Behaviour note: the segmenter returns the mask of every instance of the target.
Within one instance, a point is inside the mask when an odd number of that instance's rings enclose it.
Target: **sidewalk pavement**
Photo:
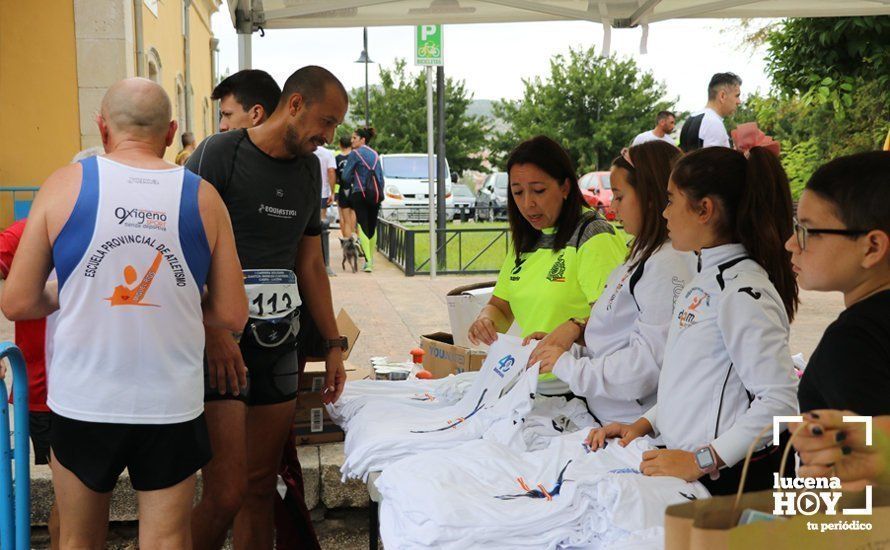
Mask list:
[[[439,276],[433,281],[427,274],[407,278],[402,271],[379,253],[375,254],[374,273],[361,272],[361,261],[357,274],[341,268],[342,251],[337,238],[339,231],[335,229],[331,231],[331,266],[336,274],[331,280],[335,314],[343,307],[362,332],[348,362],[358,370],[350,378],[367,376],[371,356],[387,356],[396,360],[410,360],[410,350],[419,346],[419,336],[438,331],[450,332],[447,307],[445,299],[447,292],[459,286],[495,280],[497,275]]]

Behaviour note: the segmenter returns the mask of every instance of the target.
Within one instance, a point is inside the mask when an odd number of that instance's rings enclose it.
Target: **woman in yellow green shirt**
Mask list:
[[[512,152],[506,165],[509,176],[508,210],[513,246],[502,267],[492,297],[469,329],[468,336],[473,345],[492,343],[516,321],[525,337],[537,332],[550,332],[568,319],[584,324],[593,304],[600,295],[611,271],[623,262],[627,254],[626,242],[600,214],[586,209],[572,162],[565,150],[553,140],[544,136],[538,136],[521,143]]]

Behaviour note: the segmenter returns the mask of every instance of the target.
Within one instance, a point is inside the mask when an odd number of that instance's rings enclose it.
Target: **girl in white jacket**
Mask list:
[[[666,223],[661,214],[667,203],[667,183],[673,165],[681,155],[680,150],[666,142],[652,141],[631,148],[613,161],[611,169],[612,204],[627,233],[634,236],[626,261],[611,273],[601,297],[593,306],[588,320],[573,320],[562,325],[549,335],[537,334],[530,337],[543,338],[534,351],[529,363],[541,362],[541,372],[551,372],[569,385],[572,393],[585,397],[590,410],[601,424],[634,421],[654,405],[658,380],[674,302],[695,271],[695,257],[692,253],[675,251],[668,240]],[[580,358],[568,351],[572,343],[580,338],[584,345]]]
[[[658,385],[657,404],[633,424],[613,424],[592,431],[588,440],[593,450],[601,447],[607,437],[620,437],[621,446],[642,435],[659,435],[668,449],[645,452],[640,469],[646,475],[676,476],[690,481],[700,479],[713,494],[728,494],[737,490],[745,454],[763,427],[772,425],[774,416],[796,415],[796,383],[788,345],[790,322],[798,305],[797,287],[784,243],[792,234],[792,202],[787,178],[775,154],[762,147],[753,147],[745,154],[729,148],[704,148],[684,156],[674,168],[668,188],[669,203],[664,213],[674,248],[698,252],[698,274],[684,288],[675,306]],[[771,444],[772,432],[758,440],[745,487],[748,491],[771,488],[780,460],[780,448]]]

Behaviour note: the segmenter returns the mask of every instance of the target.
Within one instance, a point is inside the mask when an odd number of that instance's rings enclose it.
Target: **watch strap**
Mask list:
[[[340,347],[339,348],[344,351],[348,348],[348,338],[345,336],[340,336],[339,338],[333,339],[328,339],[324,340],[324,346],[325,350],[329,350]]]

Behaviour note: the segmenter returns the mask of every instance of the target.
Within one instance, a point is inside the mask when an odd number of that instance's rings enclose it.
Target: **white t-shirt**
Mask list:
[[[425,409],[434,409],[452,405],[459,401],[472,386],[478,372],[472,371],[433,380],[410,380],[398,381],[376,380],[359,380],[347,382],[341,395],[337,402],[328,406],[329,415],[334,422],[341,426],[347,426],[350,420],[361,411],[364,406],[375,401],[385,401],[389,403],[398,403]]]
[[[387,548],[430,548],[463,550],[469,548],[536,549],[553,548],[611,548],[614,544],[634,539],[645,532],[655,541],[663,525],[665,508],[669,505],[710,496],[699,482],[690,483],[674,477],[648,477],[638,472],[643,452],[653,448],[651,438],[639,438],[623,448],[613,441],[602,450],[587,453],[582,443],[588,432],[583,430],[553,439],[547,448],[532,452],[520,452],[498,443],[486,440],[470,441],[450,449],[425,453],[404,459],[385,469],[375,484],[383,498],[380,510],[381,535]]]
[[[712,109],[707,107],[702,111],[700,111],[695,115],[704,113],[699,132],[699,139],[702,140],[702,147],[720,146],[721,147],[730,147],[730,138],[724,124],[723,118]]]
[[[662,137],[656,135],[652,129],[648,131],[644,132],[637,135],[632,142],[631,146],[635,146],[646,142],[658,140],[664,141],[673,145],[676,145],[675,140],[668,134]]]
[[[331,194],[331,190],[328,170],[332,169],[336,170],[336,163],[334,153],[323,147],[317,147],[314,153],[319,158],[321,171],[321,180],[322,184],[321,193],[321,198],[324,199],[328,198]]]
[[[538,367],[525,368],[535,343],[522,347],[520,338],[502,335],[491,347],[484,363],[472,386],[458,403],[446,407],[426,408],[411,404],[384,399],[369,402],[343,426],[346,433],[344,448],[346,457],[341,471],[344,477],[366,478],[368,473],[379,470],[399,459],[427,450],[451,448],[460,442],[480,438],[491,430],[495,439],[518,441],[514,434],[522,429],[522,418],[531,410],[537,383]]]

